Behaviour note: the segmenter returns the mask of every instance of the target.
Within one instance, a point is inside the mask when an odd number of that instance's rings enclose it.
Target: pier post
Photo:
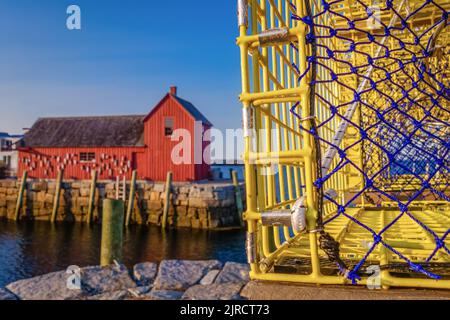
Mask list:
[[[123,238],[124,212],[124,202],[121,200],[105,199],[103,202],[102,229],[101,246],[101,253],[100,262],[101,266],[107,266],[113,264],[115,261],[122,262]]]
[[[134,207],[134,202],[136,186],[137,175],[137,171],[135,169],[132,174],[132,178],[131,181],[129,198],[128,205],[127,209],[126,222],[125,221],[126,226],[129,226]]]
[[[116,199],[119,199],[119,195],[120,183],[119,176],[117,176],[116,179]]]
[[[90,190],[89,203],[87,219],[87,223],[90,224],[92,223],[93,217],[94,206],[95,196],[96,186],[97,182],[98,174],[96,170],[93,170],[92,173],[92,177]]]
[[[243,214],[244,210],[243,205],[243,201],[239,183],[237,171],[234,170],[231,172],[233,184],[235,189],[235,198],[238,215],[241,225],[242,226],[244,226]]]
[[[23,196],[26,185],[28,175],[27,171],[24,171],[23,174],[21,183],[17,199],[15,211],[15,215],[14,217],[15,221],[18,221],[20,217],[20,211],[22,207],[23,203]]]
[[[52,223],[56,222],[58,210],[59,208],[60,199],[62,182],[63,180],[64,170],[60,170],[58,173],[56,184],[55,189],[56,187],[55,193],[52,212],[51,221]]]
[[[167,175],[165,190],[165,199],[163,215],[162,226],[164,228],[166,228],[167,225],[168,215],[170,207],[170,199],[171,189],[172,179],[173,175],[172,172],[168,172]]]

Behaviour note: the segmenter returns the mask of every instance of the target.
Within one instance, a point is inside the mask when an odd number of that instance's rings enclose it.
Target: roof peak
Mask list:
[[[194,106],[191,102],[178,96],[176,96],[172,95],[173,98],[177,100],[177,102],[181,104],[183,108],[187,111],[198,121],[200,121],[207,125],[212,126],[213,126],[211,122]]]

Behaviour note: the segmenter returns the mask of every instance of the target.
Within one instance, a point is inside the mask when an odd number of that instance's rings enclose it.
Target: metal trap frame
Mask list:
[[[444,0],[332,1],[300,0],[238,0],[239,36],[237,40],[241,57],[243,119],[245,146],[244,158],[247,195],[247,253],[253,279],[322,284],[349,284],[368,285],[377,275],[383,288],[406,287],[450,289],[450,217],[449,94],[450,30],[448,19],[450,3]],[[306,231],[295,226],[292,217],[297,202],[305,216]]]

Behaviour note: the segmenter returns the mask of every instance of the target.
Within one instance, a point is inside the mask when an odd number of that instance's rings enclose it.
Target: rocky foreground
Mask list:
[[[201,261],[164,260],[160,264],[152,263],[141,263],[134,266],[132,271],[121,265],[116,265],[102,268],[97,266],[82,268],[76,273],[60,271],[12,283],[0,290],[0,300],[126,300],[131,299],[154,300],[238,300],[243,299],[240,294],[242,289],[248,282],[249,265],[230,262],[224,264],[215,260]],[[75,276],[80,280],[77,283]]]
[[[0,300],[182,300],[240,300],[244,299],[255,300],[410,300],[437,299],[450,300],[450,290],[422,290],[406,289],[370,290],[361,286],[323,286],[249,281],[248,277],[249,271],[248,265],[229,262],[224,264],[216,260],[204,261],[193,261],[165,260],[159,264],[153,263],[141,263],[134,266],[132,271],[121,265],[117,265],[104,268],[96,266],[79,269],[79,285],[74,288],[73,273],[62,271],[15,282],[0,290]]]

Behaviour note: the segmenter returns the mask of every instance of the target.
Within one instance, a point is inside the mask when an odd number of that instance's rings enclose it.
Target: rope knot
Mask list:
[[[322,188],[324,181],[322,178],[317,179],[314,183],[314,186],[319,189]]]
[[[421,122],[414,119],[413,122],[415,127],[417,128],[421,128],[423,126]]]
[[[374,246],[378,244],[382,241],[382,236],[381,236],[377,234],[375,234],[373,238],[374,238]]]
[[[424,268],[420,265],[417,265],[413,263],[411,263],[410,266],[411,269],[416,272],[420,273],[424,272]]]
[[[334,56],[334,51],[328,48],[327,49],[327,54],[329,58],[333,58]]]
[[[408,207],[402,203],[400,203],[399,206],[399,210],[403,213],[407,212],[408,211]]]
[[[348,272],[347,278],[352,281],[352,284],[355,285],[361,280],[361,278],[356,272],[352,271]]]
[[[349,49],[350,52],[352,52],[356,50],[356,44],[355,43],[351,43]]]
[[[308,44],[313,43],[314,43],[315,39],[315,35],[312,33],[308,33],[306,36],[306,40]]]
[[[386,75],[386,80],[390,80],[391,78],[391,73],[387,71],[386,72],[385,77]]]
[[[445,143],[445,147],[448,149],[450,149],[450,141],[448,141]]]
[[[437,247],[438,250],[444,248],[445,244],[445,242],[444,241],[440,239],[436,239],[436,243]]]
[[[360,129],[360,134],[362,139],[364,139],[368,137],[368,136],[365,130],[361,128]]]
[[[306,16],[302,18],[301,17],[301,21],[308,25],[312,25],[313,23],[313,21],[311,17],[310,16]]]
[[[332,114],[332,115],[336,115],[338,111],[337,107],[333,105],[331,107],[330,105],[330,110]]]
[[[396,160],[394,155],[389,153],[387,156],[390,163],[394,163]]]

